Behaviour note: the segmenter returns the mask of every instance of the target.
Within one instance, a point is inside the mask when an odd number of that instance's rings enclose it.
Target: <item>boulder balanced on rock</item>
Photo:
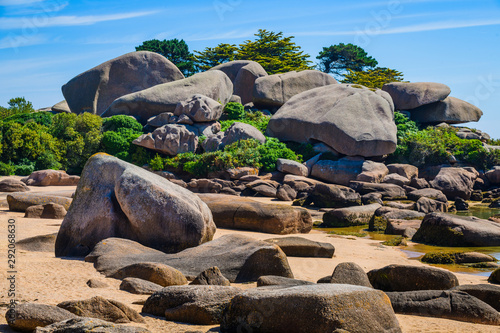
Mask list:
[[[105,154],[97,154],[90,158],[83,171],[81,180],[77,188],[75,198],[60,228],[56,242],[56,256],[83,256],[89,253],[98,242],[106,238],[113,237],[127,238],[166,252],[177,252],[189,247],[197,246],[212,239],[216,228],[209,208],[197,197],[187,190],[163,178],[138,167]]]
[[[145,51],[129,53],[108,61],[77,76],[71,80],[62,87],[62,92],[72,112],[77,113],[89,112],[100,115],[105,111],[114,100],[122,96],[161,84],[185,78],[176,66],[166,58],[157,53]]]
[[[340,153],[351,156],[358,155],[368,157],[389,154],[395,151],[397,141],[396,134],[397,130],[393,119],[394,115],[394,107],[390,95],[380,90],[374,92],[362,86],[340,85],[333,84],[309,90],[294,96],[284,104],[270,120],[267,130],[267,135],[278,138],[282,141],[292,141],[302,143],[317,141],[323,142]]]

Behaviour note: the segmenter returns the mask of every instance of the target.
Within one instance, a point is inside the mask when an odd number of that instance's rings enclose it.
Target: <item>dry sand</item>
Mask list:
[[[34,302],[54,305],[65,300],[87,299],[97,295],[123,302],[139,312],[143,306],[134,303],[144,301],[148,296],[132,294],[119,290],[120,281],[102,276],[94,269],[92,264],[81,261],[55,258],[53,252],[31,252],[18,250],[16,259],[17,271],[17,301],[22,302]],[[349,261],[356,262],[366,271],[392,264],[425,265],[418,261],[408,259],[404,253],[397,248],[382,246],[379,241],[343,236],[330,236],[317,230],[301,236],[316,241],[332,243],[335,247],[335,257],[331,259],[317,258],[289,258],[289,263],[296,278],[315,282],[320,278],[331,274],[338,263]],[[0,332],[15,332],[6,325],[5,314],[9,300],[7,293],[7,226],[9,218],[16,218],[16,236],[17,240],[35,236],[56,233],[62,220],[34,219],[25,219],[23,213],[8,212],[6,207],[0,207],[0,249],[2,261],[0,265]],[[435,318],[401,315],[396,315],[404,332],[500,332],[500,327],[488,326]],[[217,326],[201,326],[170,322],[156,317],[146,316],[146,325],[132,324],[146,327],[153,332],[185,332],[189,331],[210,332],[219,332]],[[215,238],[231,233],[243,234],[259,239],[275,238],[280,236],[251,232],[218,229]],[[487,277],[456,273],[461,284],[471,284],[486,283]],[[91,278],[103,279],[110,287],[97,289],[89,288],[86,283]],[[48,192],[73,189],[76,187],[32,187],[32,192]],[[247,289],[256,285],[254,284],[234,285]],[[0,206],[6,195],[0,194]]]

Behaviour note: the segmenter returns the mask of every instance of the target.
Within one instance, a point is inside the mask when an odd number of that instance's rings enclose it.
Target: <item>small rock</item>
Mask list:
[[[88,280],[86,284],[91,288],[107,288],[109,285],[105,282],[104,281],[99,279],[92,278]]]
[[[181,272],[170,266],[157,263],[138,263],[121,268],[115,273],[111,277],[119,279],[123,279],[129,277],[139,278],[145,280],[158,284],[162,286],[181,285],[187,284],[187,280]]]
[[[199,274],[189,285],[213,285],[226,286],[230,286],[229,280],[224,277],[218,267],[214,266],[214,267],[209,268]]]
[[[134,294],[150,295],[164,288],[161,285],[145,280],[137,278],[125,278],[120,285],[120,290],[127,291]]]

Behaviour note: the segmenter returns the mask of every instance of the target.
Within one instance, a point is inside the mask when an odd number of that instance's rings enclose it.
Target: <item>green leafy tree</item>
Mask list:
[[[282,32],[277,33],[261,29],[259,29],[254,41],[248,40],[239,45],[237,53],[236,59],[241,60],[250,60],[258,62],[270,74],[283,73],[291,71],[297,71],[311,69],[309,55],[304,53],[292,40],[295,36],[284,37]]]
[[[320,61],[318,65],[318,69],[326,73],[331,73],[341,77],[349,70],[356,71],[362,71],[368,69],[374,68],[378,63],[373,57],[369,56],[364,49],[356,45],[350,43],[348,44],[341,43],[327,47],[323,47],[323,49],[316,58]]]
[[[161,41],[157,39],[152,39],[154,40],[144,41],[142,45],[136,47],[136,51],[149,51],[158,53],[164,56],[177,66],[182,73],[186,76],[192,75],[195,71],[194,60],[194,56],[189,50],[188,46],[184,40],[173,39],[169,40],[165,40]]]
[[[8,104],[9,106],[8,108],[2,107],[0,107],[0,119],[4,119],[11,116],[21,114],[30,113],[35,111],[31,102],[27,101],[24,97],[16,97],[18,98],[13,98],[9,100]]]
[[[204,51],[193,51],[198,54],[195,55],[197,69],[201,71],[205,71],[220,64],[231,61],[235,60],[237,55],[238,47],[233,44],[228,44],[222,43],[214,47],[206,47]]]
[[[341,82],[346,83],[357,84],[365,86],[369,88],[381,88],[384,84],[392,82],[402,82],[404,78],[402,72],[392,69],[388,68],[376,67],[378,68],[371,69],[364,71],[354,71],[350,69]]]

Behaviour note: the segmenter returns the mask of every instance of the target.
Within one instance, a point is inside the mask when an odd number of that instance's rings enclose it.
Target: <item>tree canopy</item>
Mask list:
[[[136,47],[136,51],[149,51],[158,53],[164,56],[177,66],[182,73],[186,76],[194,74],[195,72],[194,56],[191,52],[190,54],[188,46],[184,40],[173,39],[161,41],[157,39],[152,39],[154,40],[144,41],[142,45]]]
[[[349,71],[347,70],[358,71],[362,71],[367,69],[371,69],[378,65],[377,60],[367,54],[367,52],[362,48],[356,45],[350,43],[348,44],[341,43],[327,47],[323,47],[323,49],[316,58],[320,60],[318,65],[318,69],[326,73],[331,73],[341,77]]]
[[[292,40],[295,36],[284,37],[282,32],[277,33],[261,29],[259,29],[254,41],[248,40],[239,45],[236,57],[237,60],[250,60],[258,62],[269,74],[283,73],[296,70],[297,71],[311,69],[310,62],[308,59],[309,55],[304,53]]]
[[[385,83],[396,82],[402,82],[404,78],[403,77],[403,73],[399,71],[393,69],[381,67],[376,67],[376,68],[363,71],[354,71],[349,68],[348,73],[341,82],[346,83],[357,84],[365,86],[369,88],[381,88]]]
[[[2,107],[0,107],[0,120],[4,119],[11,116],[21,114],[34,112],[33,106],[31,102],[27,101],[24,97],[17,97],[9,100],[8,104],[9,106],[8,108]]]
[[[221,43],[214,47],[206,47],[204,51],[193,51],[198,54],[195,56],[196,62],[196,66],[198,70],[205,71],[220,64],[231,61],[235,60],[237,55],[238,47],[234,44],[229,44]]]

